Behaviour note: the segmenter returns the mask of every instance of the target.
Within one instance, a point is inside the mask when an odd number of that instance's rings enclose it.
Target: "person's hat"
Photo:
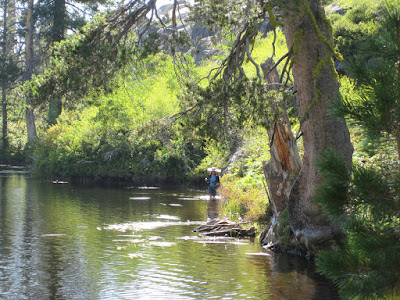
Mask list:
[[[215,173],[219,174],[221,173],[221,169],[217,169],[216,167],[209,167],[211,168],[207,168],[207,172],[211,173],[212,172],[217,172]]]

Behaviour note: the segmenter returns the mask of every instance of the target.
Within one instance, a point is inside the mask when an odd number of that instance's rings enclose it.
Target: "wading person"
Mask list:
[[[220,170],[215,168],[216,167],[212,167],[207,170],[209,173],[206,179],[204,180],[207,182],[208,186],[208,192],[210,199],[215,199],[216,193],[216,189],[219,185],[219,176]]]

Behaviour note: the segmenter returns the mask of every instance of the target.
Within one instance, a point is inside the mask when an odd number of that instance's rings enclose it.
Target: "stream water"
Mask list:
[[[206,238],[192,232],[195,227],[219,213],[218,201],[206,200],[203,193],[181,190],[139,189],[116,189],[67,184],[57,184],[35,180],[23,172],[3,171],[0,175],[0,299],[297,299],[338,299],[336,291],[331,285],[316,274],[312,265],[305,261],[272,253],[260,247],[258,239]]]

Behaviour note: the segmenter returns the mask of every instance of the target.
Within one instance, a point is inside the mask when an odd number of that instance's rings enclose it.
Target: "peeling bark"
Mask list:
[[[295,138],[291,130],[289,121],[287,120],[277,123],[274,128],[268,131],[272,142],[270,149],[271,158],[269,162],[264,164],[264,173],[266,177],[271,197],[271,201],[273,206],[273,213],[277,216],[286,208],[293,183],[296,176],[300,171],[302,165]]]
[[[264,234],[261,239],[261,242],[267,244],[271,242],[276,243],[280,239],[276,232],[275,228],[279,223],[280,214],[287,208],[289,197],[294,181],[301,169],[302,164],[295,138],[292,132],[288,117],[285,112],[279,121],[274,124],[268,131],[270,146],[270,161],[263,166],[264,174],[266,179],[270,197],[270,204],[273,212],[272,225]],[[268,82],[269,90],[278,90],[280,85],[278,73],[276,69],[270,70],[274,63],[270,57],[261,67],[264,73],[264,79]]]

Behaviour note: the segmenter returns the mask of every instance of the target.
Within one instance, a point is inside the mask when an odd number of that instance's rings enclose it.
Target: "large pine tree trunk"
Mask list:
[[[313,199],[315,190],[321,183],[321,177],[316,169],[315,162],[318,156],[326,149],[331,148],[341,155],[350,169],[353,149],[350,140],[350,135],[345,122],[330,115],[329,110],[333,101],[338,93],[338,83],[328,63],[321,68],[314,82],[314,76],[317,72],[317,66],[320,60],[324,60],[333,54],[328,50],[327,45],[317,33],[316,25],[329,42],[333,36],[327,27],[324,11],[319,0],[302,1],[303,6],[298,5],[299,1],[291,0],[282,11],[282,15],[285,25],[284,29],[287,44],[290,48],[295,42],[296,37],[301,31],[302,34],[299,45],[294,48],[295,62],[293,69],[294,84],[301,122],[301,129],[303,133],[304,155],[302,169],[291,192],[288,205],[290,226],[299,244],[304,245],[308,251],[316,252],[321,248],[326,248],[335,237],[338,232],[336,227],[329,222]],[[306,13],[309,8],[316,22]]]

